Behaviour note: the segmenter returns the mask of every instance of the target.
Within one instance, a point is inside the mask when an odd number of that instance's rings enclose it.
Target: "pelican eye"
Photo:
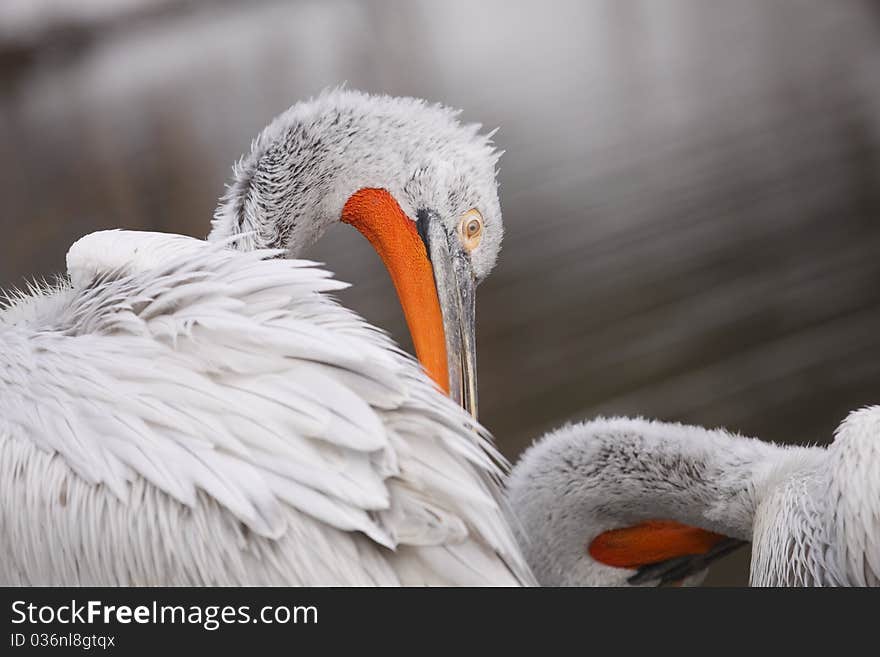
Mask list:
[[[473,251],[480,243],[483,231],[483,218],[479,211],[475,209],[471,209],[464,213],[461,218],[459,223],[458,230],[460,239],[465,250],[469,252]]]

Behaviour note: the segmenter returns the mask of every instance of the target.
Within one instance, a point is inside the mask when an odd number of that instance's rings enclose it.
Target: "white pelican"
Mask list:
[[[178,236],[112,231],[85,236],[68,253],[69,281],[14,299],[0,316],[0,582],[6,584],[98,585],[269,584],[519,584],[533,581],[502,511],[494,452],[484,431],[385,336],[326,296],[342,286],[309,262],[267,258],[297,254],[337,219],[353,224],[371,241],[392,275],[421,361],[435,382],[475,415],[474,286],[493,268],[503,231],[495,181],[496,152],[477,126],[460,126],[453,111],[424,102],[335,91],[289,109],[261,134],[235,170],[234,179],[215,216],[212,243]],[[230,243],[252,254],[224,250]]]
[[[509,483],[509,500],[521,524],[521,544],[538,581],[545,585],[620,585],[674,581],[697,582],[708,563],[742,541],[752,541],[751,585],[761,586],[880,586],[880,405],[852,412],[838,429],[833,443],[827,447],[788,447],[693,426],[619,418],[572,425],[549,434],[529,449],[514,468]],[[648,541],[631,527],[654,518],[669,519],[670,531],[664,541]],[[701,528],[703,532],[676,530],[674,521]]]

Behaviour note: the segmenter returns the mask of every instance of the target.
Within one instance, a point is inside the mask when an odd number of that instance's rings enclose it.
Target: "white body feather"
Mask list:
[[[518,584],[532,581],[499,503],[497,457],[484,430],[433,387],[416,363],[376,330],[326,296],[344,286],[308,261],[269,259],[273,252],[237,253],[181,236],[110,231],[80,239],[67,256],[72,283],[18,300],[0,316],[0,582],[7,585],[277,585]]]

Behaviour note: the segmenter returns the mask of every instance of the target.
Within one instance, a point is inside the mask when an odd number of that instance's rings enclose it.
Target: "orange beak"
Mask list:
[[[728,537],[672,521],[652,520],[630,527],[606,531],[595,538],[588,547],[589,554],[596,560],[603,564],[616,567],[633,569],[682,556],[704,554]]]
[[[388,191],[381,189],[366,188],[358,191],[349,198],[342,211],[341,221],[352,225],[364,235],[380,256],[391,277],[400,301],[415,348],[417,357],[429,376],[448,395],[450,391],[447,343],[443,315],[432,266],[426,247],[416,228],[416,223],[406,215]]]

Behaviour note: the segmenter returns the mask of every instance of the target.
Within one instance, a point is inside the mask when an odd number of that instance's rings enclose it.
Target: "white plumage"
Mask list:
[[[522,527],[522,546],[539,582],[546,585],[626,585],[634,571],[605,565],[593,559],[585,548],[600,533],[655,518],[668,519],[753,543],[750,583],[757,586],[880,586],[880,405],[853,412],[841,425],[832,444],[826,447],[787,447],[699,427],[618,418],[568,426],[546,436],[526,452],[510,476],[510,501]]]
[[[494,265],[503,232],[495,178],[496,151],[477,127],[460,125],[453,110],[416,100],[333,90],[284,112],[259,136],[234,171],[233,180],[215,215],[211,244],[180,236],[116,231],[93,234],[74,244],[68,255],[69,282],[16,299],[0,317],[0,582],[8,584],[528,584],[532,578],[508,527],[497,483],[500,460],[483,429],[432,384],[417,364],[384,335],[326,296],[343,286],[310,262],[276,259],[298,254],[337,220],[349,221],[370,239],[392,273],[396,287],[435,377],[472,411],[476,408],[473,344],[473,288]],[[465,248],[458,225],[472,208],[482,218],[483,243]],[[223,247],[262,251],[240,255]]]
[[[475,412],[474,289],[496,262],[503,229],[495,179],[498,154],[477,126],[460,125],[453,110],[419,101],[334,90],[284,112],[258,137],[239,165],[214,217],[211,244],[182,236],[115,231],[93,234],[74,244],[68,255],[69,280],[19,297],[0,313],[0,584],[164,584],[519,584],[533,581],[504,512],[498,487],[499,459],[484,430],[434,386],[417,364],[380,332],[327,296],[343,286],[311,262],[273,257],[298,254],[338,220],[353,224],[377,247],[415,321],[427,356],[453,396]],[[784,448],[700,428],[625,420],[602,421],[565,428],[548,436],[525,455],[512,478],[510,496],[520,521],[523,549],[542,584],[624,584],[632,572],[594,562],[586,547],[600,532],[662,517],[754,542],[752,581],[757,584],[877,584],[880,576],[880,408],[853,414],[829,449]],[[462,220],[479,215],[481,241],[463,241]],[[421,314],[426,299],[437,306],[435,314]]]
[[[266,584],[357,585],[380,584],[514,584],[531,581],[499,502],[497,457],[484,431],[430,383],[416,364],[380,332],[326,296],[344,286],[311,262],[269,258],[278,252],[234,253],[215,245],[179,236],[116,231],[95,234],[78,241],[67,257],[72,281],[16,300],[0,316],[0,580],[4,584],[102,585]]]

